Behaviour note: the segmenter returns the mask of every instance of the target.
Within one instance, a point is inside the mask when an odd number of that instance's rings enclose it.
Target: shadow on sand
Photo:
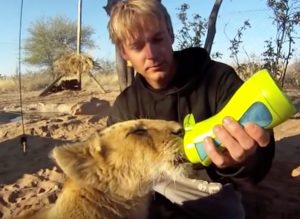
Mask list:
[[[291,170],[300,164],[300,135],[296,135],[294,136],[286,137],[276,142],[276,149],[275,156],[272,167],[265,179],[256,186],[246,188],[243,192],[243,197],[247,214],[247,219],[272,219],[276,218],[281,219],[299,219],[300,215],[300,210],[299,206],[300,202],[300,177],[295,178],[291,177]]]
[[[23,153],[22,146],[20,142],[21,136],[16,137],[16,138],[1,142],[0,145],[0,184],[10,184],[14,182],[23,176],[23,174],[30,174],[35,173],[41,169],[51,168],[55,165],[53,160],[49,156],[51,150],[55,147],[63,144],[70,143],[70,141],[58,140],[57,139],[28,135],[27,138],[27,144],[28,148],[26,153]]]

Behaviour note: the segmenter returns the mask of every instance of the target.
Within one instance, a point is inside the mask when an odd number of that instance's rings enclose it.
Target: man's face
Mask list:
[[[174,72],[173,54],[172,45],[172,39],[170,34],[167,29],[166,24],[161,21],[157,28],[156,25],[151,25],[151,21],[143,25],[143,30],[138,32],[138,36],[133,40],[124,42],[120,49],[122,57],[127,60],[131,62],[136,71],[142,74],[151,87],[157,89],[166,87],[172,79]]]

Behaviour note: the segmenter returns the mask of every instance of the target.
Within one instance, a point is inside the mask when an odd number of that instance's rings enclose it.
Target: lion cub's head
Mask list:
[[[92,187],[108,193],[113,192],[119,195],[129,197],[145,195],[154,184],[165,177],[173,177],[177,174],[181,173],[182,167],[176,164],[181,155],[182,143],[182,128],[178,123],[169,121],[140,119],[123,122],[115,124],[93,135],[85,142],[56,147],[53,151],[53,157],[68,177],[82,185]]]

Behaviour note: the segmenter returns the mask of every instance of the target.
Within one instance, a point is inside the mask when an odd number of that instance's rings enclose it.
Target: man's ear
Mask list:
[[[127,61],[128,59],[128,57],[123,47],[124,46],[119,46],[118,49],[118,51],[120,55],[123,59]]]
[[[94,144],[96,140],[94,136],[93,138],[81,143],[77,143],[60,146],[54,148],[52,152],[52,156],[57,164],[63,171],[68,177],[80,183],[95,186],[97,186],[99,179],[97,172],[97,168],[102,165],[100,165],[101,159],[95,159],[94,154],[101,150],[100,141],[98,148],[91,147],[90,143]]]
[[[174,34],[172,30],[168,30],[170,35],[172,45],[174,43],[175,39],[175,38]]]

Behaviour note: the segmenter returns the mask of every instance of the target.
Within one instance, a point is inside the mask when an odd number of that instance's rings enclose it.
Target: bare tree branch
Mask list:
[[[204,48],[208,51],[209,55],[211,53],[212,43],[213,45],[214,38],[216,31],[216,23],[217,17],[220,7],[222,3],[222,0],[216,0],[211,12],[208,23],[208,27],[207,36],[205,42]]]

